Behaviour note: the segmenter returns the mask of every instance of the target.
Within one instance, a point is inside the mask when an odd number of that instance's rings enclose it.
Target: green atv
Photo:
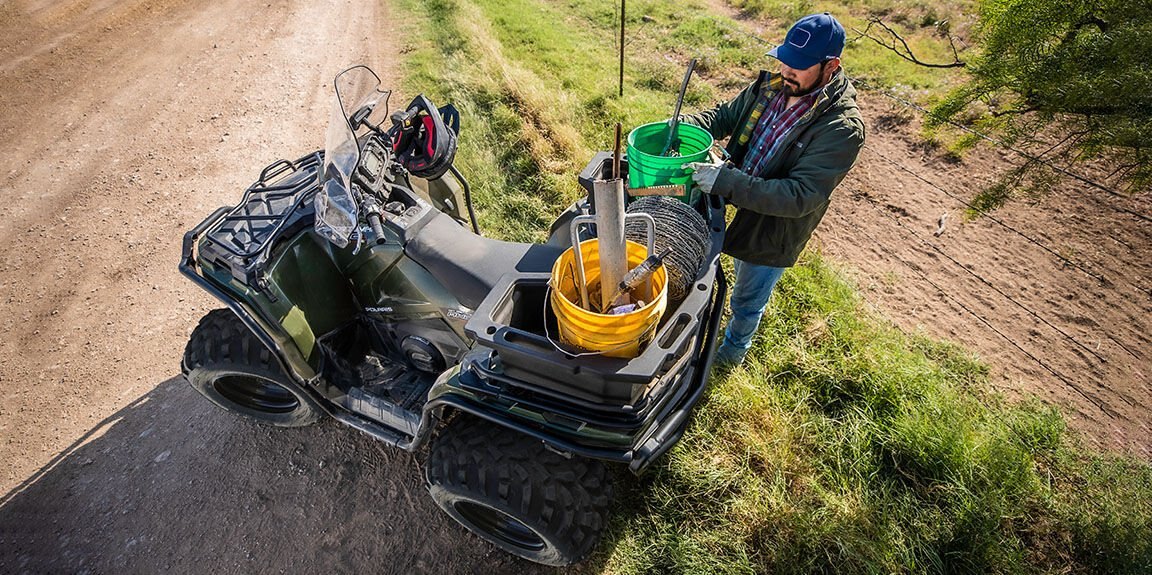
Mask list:
[[[467,182],[452,165],[460,116],[451,106],[436,109],[423,96],[390,116],[391,128],[381,129],[389,95],[373,72],[359,65],[340,73],[324,150],[267,166],[236,206],[223,206],[185,235],[180,271],[228,307],[207,313],[192,333],[183,357],[183,373],[195,389],[221,407],[277,426],[303,426],[329,416],[385,442],[413,452],[431,441],[425,475],[435,503],[462,525],[505,550],[538,563],[566,566],[588,555],[605,528],[612,490],[607,464],[622,464],[638,475],[678,441],[707,383],[726,285],[717,261],[724,226],[723,205],[708,196],[691,209],[706,223],[707,249],[685,295],[669,305],[642,354],[629,360],[579,352],[554,340],[557,319],[548,305],[549,271],[570,243],[572,220],[589,208],[587,199],[577,202],[555,221],[547,244],[500,242],[479,236]],[[600,152],[579,177],[587,189],[611,161]]]

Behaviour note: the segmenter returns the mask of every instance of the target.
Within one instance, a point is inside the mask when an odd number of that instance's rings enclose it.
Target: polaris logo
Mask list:
[[[363,310],[368,313],[392,313],[395,309],[391,307],[367,307]]]
[[[466,321],[470,319],[472,315],[471,313],[462,310],[454,309],[448,309],[446,312],[446,316],[450,318]]]

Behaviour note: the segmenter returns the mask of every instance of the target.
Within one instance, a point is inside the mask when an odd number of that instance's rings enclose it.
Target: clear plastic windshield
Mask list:
[[[357,231],[359,218],[359,199],[350,178],[361,158],[355,132],[361,125],[375,125],[376,107],[384,101],[383,117],[387,115],[387,98],[390,92],[380,90],[380,81],[374,72],[363,66],[355,66],[337,75],[334,81],[335,95],[326,134],[321,190],[315,198],[315,230],[338,247],[346,247]]]

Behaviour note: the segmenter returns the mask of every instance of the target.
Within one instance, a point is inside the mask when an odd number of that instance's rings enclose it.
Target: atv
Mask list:
[[[629,359],[582,351],[556,341],[557,317],[548,304],[551,270],[574,236],[587,237],[589,226],[574,234],[573,221],[594,209],[587,197],[568,208],[552,225],[547,244],[501,242],[480,236],[467,181],[453,165],[460,114],[451,106],[438,108],[421,95],[389,116],[388,96],[374,72],[360,65],[338,73],[324,150],[267,165],[236,206],[222,206],[183,237],[180,271],[228,307],[207,313],[190,335],[181,368],[191,387],[222,408],[277,426],[304,426],[328,416],[408,452],[427,446],[426,477],[430,495],[455,521],[506,551],[545,565],[571,565],[592,551],[605,528],[612,492],[609,464],[620,464],[638,475],[678,441],[707,383],[726,285],[718,260],[725,219],[720,200],[706,196],[688,208],[706,223],[707,249],[681,298],[669,304],[642,352]],[[612,162],[611,154],[601,151],[577,178],[588,192]]]

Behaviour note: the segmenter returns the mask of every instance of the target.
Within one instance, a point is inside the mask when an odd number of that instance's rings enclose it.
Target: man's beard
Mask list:
[[[817,78],[811,86],[803,87],[797,82],[785,78],[782,90],[784,96],[789,97],[799,97],[806,96],[822,88],[824,84],[823,80],[824,76],[826,61],[820,63],[820,70]]]
[[[822,76],[817,78],[809,87],[804,87],[791,80],[785,79],[783,87],[781,91],[785,97],[799,97],[806,96],[816,91],[822,87]]]
[[[818,86],[818,82],[806,88],[804,88],[798,84],[794,84],[787,80],[786,79],[782,92],[785,97],[800,97],[808,95],[817,90]]]

